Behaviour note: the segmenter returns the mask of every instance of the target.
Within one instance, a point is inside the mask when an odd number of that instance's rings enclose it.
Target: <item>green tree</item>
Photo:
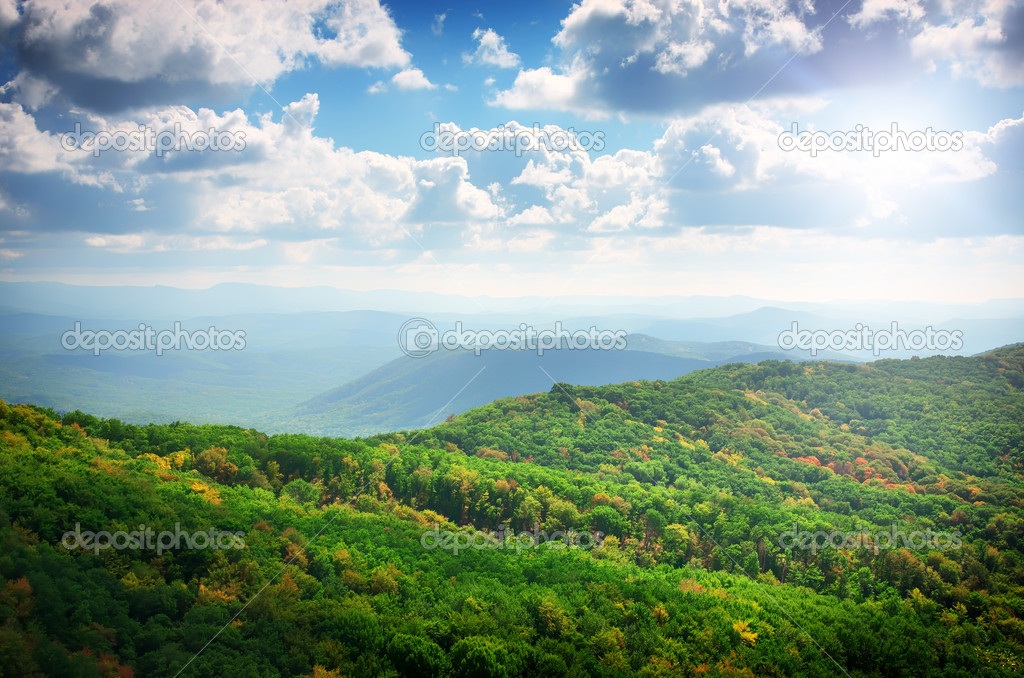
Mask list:
[[[505,647],[500,642],[487,637],[479,636],[471,636],[458,641],[451,649],[451,661],[456,675],[468,678],[506,678],[509,674],[508,665],[509,658]]]
[[[400,633],[395,635],[388,646],[387,656],[399,673],[404,676],[421,676],[428,678],[443,676],[447,674],[450,669],[450,664],[447,656],[440,646],[429,639]]]

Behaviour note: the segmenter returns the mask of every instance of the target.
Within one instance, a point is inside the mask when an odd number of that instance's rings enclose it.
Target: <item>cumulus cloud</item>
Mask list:
[[[33,173],[67,169],[67,154],[62,151],[59,138],[37,128],[35,119],[18,104],[0,103],[0,170],[29,174]]]
[[[962,8],[950,19],[933,23],[926,21],[920,23],[919,31],[910,42],[915,55],[926,60],[933,69],[937,63],[947,63],[955,76],[974,78],[983,84],[1001,87],[1024,85],[1024,3],[1017,0],[989,0],[972,11],[971,7]]]
[[[396,73],[391,80],[394,85],[400,89],[407,90],[436,89],[437,85],[430,82],[420,69],[416,68],[409,68]]]
[[[500,68],[514,68],[520,64],[520,56],[508,50],[503,37],[497,34],[494,30],[489,28],[485,30],[478,28],[472,34],[473,39],[479,43],[474,53],[462,55],[464,62],[496,66]]]
[[[804,229],[810,222],[793,218],[794,210],[776,195],[781,190],[803,201],[804,208],[795,213],[811,215],[819,208],[828,208],[833,228],[872,224],[885,219],[899,219],[922,191],[939,191],[942,184],[966,184],[993,176],[1001,165],[1012,174],[1021,163],[1013,163],[1024,148],[1024,118],[1003,121],[986,131],[965,133],[961,151],[896,151],[876,155],[869,150],[826,151],[816,154],[780,147],[780,136],[789,132],[791,119],[813,120],[829,107],[827,101],[814,97],[771,99],[749,104],[723,104],[707,108],[698,114],[673,119],[648,151],[626,149],[592,158],[587,152],[541,149],[527,153],[521,171],[508,182],[505,197],[517,206],[508,210],[507,226],[542,225],[597,235],[700,224],[719,209],[721,219],[739,204],[773,206],[762,218]],[[816,129],[804,122],[800,129]]]
[[[925,11],[918,0],[864,0],[858,12],[849,16],[848,21],[856,27],[865,27],[875,23],[895,18],[905,20],[918,20],[924,17]]]
[[[82,111],[66,115],[68,128],[57,139],[57,145],[67,162],[73,164],[79,177],[110,175],[118,186],[139,182],[140,178],[148,175],[210,173],[225,167],[254,160],[265,151],[258,139],[246,136],[252,131],[242,108],[219,113],[209,108],[192,109],[186,106],[147,109],[137,117],[106,116]],[[300,127],[309,124],[315,112],[307,109],[317,104],[316,100],[305,100],[287,106],[283,113],[286,124]],[[89,137],[95,137],[96,141],[90,144]]]
[[[0,0],[0,37],[16,24],[19,20],[19,13],[17,5],[17,0]]]
[[[165,202],[185,211],[190,220],[177,226],[190,232],[190,237],[287,232],[302,240],[324,232],[378,245],[434,224],[461,224],[503,218],[504,210],[492,193],[473,184],[465,158],[443,157],[421,160],[341,147],[314,132],[320,104],[318,95],[309,93],[274,116],[267,114],[252,122],[239,110],[222,112],[178,106],[150,111],[141,119],[110,119],[94,115],[84,118],[84,128],[126,133],[146,126],[156,135],[168,130],[204,132],[211,129],[245,140],[240,148],[226,151],[178,149],[158,155],[153,150],[109,151],[97,155],[79,150],[64,151],[57,136],[38,130],[31,115],[16,104],[0,104],[0,170],[23,174],[52,172],[82,183],[103,184],[131,195],[121,199],[126,211],[140,217],[159,214]],[[233,239],[159,240],[154,233],[138,242],[95,233],[87,244],[116,251],[158,251],[162,248],[211,249],[214,245],[239,249]],[[155,200],[152,196],[176,196],[168,201]],[[75,229],[78,225],[69,223],[58,228]],[[256,242],[257,237],[238,242]]]
[[[602,233],[663,226],[667,210],[663,186],[659,185],[655,158],[651,153],[625,149],[611,155],[602,155],[592,160],[585,151],[555,151],[541,149],[532,153],[524,168],[509,184],[514,187],[525,186],[542,191],[544,204],[532,206],[518,213],[509,220],[510,225],[525,223],[563,224],[583,232]]]
[[[62,136],[40,130],[33,115],[17,103],[0,103],[0,172],[10,172],[20,174],[31,174],[54,173],[74,183],[95,186],[105,186],[116,190],[120,188],[110,173],[103,168],[91,165],[89,157],[85,153],[67,151],[62,145]],[[0,201],[7,202],[0,194]]]
[[[816,94],[818,90],[858,85],[866,81],[898,82],[947,62],[955,74],[974,78],[986,85],[1011,86],[1024,82],[1024,4],[1019,0],[987,0],[982,4],[954,0],[925,6],[918,0],[867,0],[833,7],[842,14],[815,10],[816,4],[803,0],[583,0],[572,8],[552,40],[557,50],[553,64],[521,70],[512,86],[494,95],[490,103],[512,109],[562,110],[593,115],[640,112],[668,115],[694,112],[709,104],[742,102],[766,92],[772,96]]]
[[[488,220],[500,216],[501,211],[486,191],[472,184],[465,159],[450,156],[420,161],[368,151],[356,152],[346,147],[335,147],[331,140],[314,135],[312,122],[318,110],[318,96],[311,94],[292,105],[293,116],[308,123],[301,125],[289,124],[287,117],[280,122],[265,118],[245,130],[257,153],[247,162],[244,151],[238,163],[203,181],[197,198],[200,227],[224,233],[255,232],[284,229],[299,234],[334,232],[377,244],[403,237],[427,224]],[[230,177],[227,187],[221,178]]]
[[[40,105],[39,92],[64,96],[74,104],[100,111],[113,111],[179,101],[197,96],[216,97],[258,84],[267,86],[287,72],[305,67],[312,59],[326,66],[383,67],[406,66],[411,56],[400,45],[400,32],[390,16],[377,0],[306,0],[284,3],[267,0],[190,0],[168,3],[140,3],[133,0],[110,0],[100,4],[84,0],[38,0],[23,5],[15,36],[23,69],[14,85],[17,90],[36,95],[33,105]],[[0,22],[7,20],[9,7],[0,10]]]
[[[784,0],[699,1],[695,0],[584,0],[570,11],[553,41],[562,54],[560,64],[521,71],[512,87],[498,94],[491,103],[512,108],[528,108],[597,112],[698,108],[709,101],[735,99],[753,93],[782,62],[783,55],[818,53],[823,47],[820,27],[811,24],[812,6],[799,5],[793,8]],[[688,89],[679,81],[697,71],[704,75]],[[755,60],[751,57],[767,50],[776,56]]]
[[[1024,114],[964,135],[964,149],[958,153],[902,152],[874,157],[871,153],[826,151],[817,155],[780,149],[779,139],[791,120],[813,121],[828,111],[829,101],[817,98],[780,98],[745,104],[723,104],[671,120],[649,148],[592,154],[580,148],[556,149],[542,145],[516,153],[515,134],[534,130],[513,121],[492,129],[467,131],[507,139],[503,149],[420,160],[342,147],[316,133],[320,97],[311,93],[253,121],[240,110],[218,111],[177,106],[152,110],[135,119],[90,114],[82,119],[94,129],[130,131],[141,124],[157,131],[218,129],[245,138],[244,148],[228,152],[177,150],[158,156],[150,151],[120,152],[96,158],[87,153],[62,151],[55,136],[39,130],[30,114],[16,104],[0,105],[0,131],[10,135],[0,147],[0,165],[8,172],[66,174],[81,182],[107,183],[127,194],[118,200],[137,223],[156,224],[176,204],[186,219],[174,224],[182,232],[88,233],[90,247],[118,252],[198,251],[209,249],[273,252],[277,255],[323,257],[336,246],[390,247],[415,242],[436,243],[442,231],[479,251],[528,252],[548,246],[578,251],[594,238],[666,236],[688,227],[725,228],[739,204],[759,206],[759,220],[794,228],[868,226],[902,218],[908,211],[908,195],[934,195],[938,185],[963,185],[991,177],[1001,169],[1018,172],[1024,152]],[[802,201],[796,211],[778,193]],[[454,123],[443,123],[441,131],[462,132]],[[569,133],[550,124],[541,131]],[[305,248],[312,241],[323,242],[323,248]]]
[[[507,220],[508,225],[513,226],[524,225],[522,224],[532,225],[549,224],[555,221],[548,209],[542,206],[536,205],[531,206],[514,215]]]
[[[600,104],[587,91],[587,83],[590,78],[589,70],[582,59],[578,59],[561,73],[547,66],[535,69],[520,70],[511,88],[497,93],[489,103],[493,105],[513,110],[566,110],[578,113],[591,118],[607,117],[607,113],[600,108]]]
[[[599,233],[616,232],[628,230],[632,228],[650,228],[662,226],[664,222],[662,217],[667,211],[665,200],[652,196],[642,197],[634,193],[630,197],[629,202],[617,205],[593,220],[587,228],[588,231]]]
[[[703,65],[708,58],[714,46],[709,40],[689,40],[685,42],[669,42],[657,56],[655,67],[660,73],[675,73],[684,77],[687,72]]]
[[[1006,118],[989,127],[987,131],[970,131],[965,134],[965,149],[971,158],[970,163],[954,163],[950,161],[945,171],[953,180],[966,181],[993,173],[998,170],[1017,175],[1024,171],[1024,111],[1021,116],[1017,118]]]

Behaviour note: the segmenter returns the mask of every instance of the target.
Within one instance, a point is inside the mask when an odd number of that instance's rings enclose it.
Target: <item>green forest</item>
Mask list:
[[[1014,676],[1024,669],[1024,344],[976,356],[877,361],[866,365],[828,362],[729,364],[666,381],[643,381],[596,387],[554,383],[547,392],[511,397],[453,416],[434,428],[353,439],[264,434],[254,429],[204,424],[133,425],[88,414],[0,402],[0,676],[206,677],[533,676]],[[193,535],[168,547],[86,538],[85,533],[144,533]]]

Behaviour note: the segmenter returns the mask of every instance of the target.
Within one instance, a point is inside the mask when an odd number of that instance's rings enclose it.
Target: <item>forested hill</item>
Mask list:
[[[919,360],[882,360],[867,365],[827,362],[763,362],[755,365],[738,363],[697,371],[672,381],[637,382],[598,387],[554,384],[549,393],[502,399],[461,415],[417,438],[453,443],[465,448],[492,447],[554,467],[598,470],[599,463],[627,461],[624,447],[661,445],[669,459],[678,457],[678,448],[702,439],[713,452],[730,451],[751,458],[738,466],[751,469],[751,460],[779,465],[778,456],[828,467],[837,474],[866,479],[845,466],[860,456],[870,459],[882,453],[898,454],[916,467],[930,468],[939,463],[949,470],[985,477],[1017,478],[1024,469],[1024,423],[1024,347],[1022,343],[978,357],[936,357]],[[873,478],[916,485],[918,491],[935,484],[932,474],[908,474],[896,464],[866,465]],[[671,464],[649,466],[656,478],[676,479]],[[642,471],[638,479],[652,479]]]
[[[773,362],[725,365],[667,382],[632,382],[599,388],[554,384],[550,392],[499,400],[430,429],[353,440],[275,435],[234,427],[180,424],[142,426],[0,402],[0,676],[441,676],[1000,676],[1019,675],[1024,659],[1024,479],[1024,348],[1015,345],[978,357],[875,362],[868,365]],[[144,528],[243,535],[228,548],[67,548],[69,530],[128,532]],[[507,532],[529,531],[527,542],[511,542]],[[503,525],[503,538],[482,538]]]

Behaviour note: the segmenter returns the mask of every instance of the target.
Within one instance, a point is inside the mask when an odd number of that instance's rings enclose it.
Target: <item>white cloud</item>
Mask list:
[[[732,176],[736,173],[736,169],[726,160],[722,156],[720,149],[710,144],[706,144],[700,147],[700,153],[704,156],[704,161],[710,168],[712,173],[727,178]]]
[[[444,23],[447,17],[447,12],[434,15],[434,20],[431,26],[431,31],[434,35],[439,37],[443,35],[444,29]]]
[[[554,219],[548,209],[539,205],[532,205],[508,219],[506,223],[510,226],[517,226],[525,224],[536,225],[553,223]]]
[[[23,174],[62,170],[74,180],[98,184],[103,177],[111,188],[130,187],[134,195],[121,201],[142,222],[155,212],[145,190],[159,184],[162,195],[180,195],[169,203],[196,217],[180,226],[198,240],[135,234],[131,236],[91,234],[88,245],[121,251],[240,249],[254,238],[236,240],[212,238],[209,233],[226,236],[288,230],[298,242],[328,232],[375,245],[402,238],[428,224],[446,223],[459,225],[504,217],[499,196],[472,184],[465,158],[439,157],[424,161],[335,146],[332,140],[316,136],[313,129],[320,104],[317,94],[309,94],[285,107],[279,116],[264,115],[253,123],[239,110],[222,113],[178,107],[152,111],[140,120],[87,119],[84,128],[131,131],[143,124],[157,134],[178,126],[186,131],[213,129],[241,136],[246,142],[242,151],[172,151],[159,158],[151,151],[104,153],[98,159],[83,151],[64,152],[57,137],[38,131],[31,116],[16,104],[0,104],[0,169]],[[65,157],[77,159],[73,167]]]
[[[94,129],[133,129],[141,123],[162,131],[181,124],[186,130],[221,129],[244,134],[246,148],[237,152],[174,152],[159,160],[153,153],[120,153],[95,159],[84,153],[70,170],[82,175],[109,173],[131,194],[116,201],[132,210],[130,233],[85,233],[91,248],[127,253],[219,250],[227,253],[257,251],[263,259],[322,266],[341,256],[360,261],[359,247],[390,247],[406,258],[413,245],[445,249],[439,258],[463,256],[462,249],[519,255],[544,253],[556,246],[567,262],[589,253],[605,256],[593,240],[614,240],[623,259],[642,255],[643,247],[676,247],[675,234],[686,233],[691,251],[743,253],[746,241],[720,225],[699,230],[702,206],[745,202],[760,214],[761,205],[780,214],[776,190],[809,200],[801,209],[785,208],[786,215],[819,214],[831,233],[858,223],[867,229],[883,221],[898,223],[912,198],[942,182],[960,185],[990,177],[1018,156],[1024,137],[1024,116],[1002,120],[985,130],[965,134],[965,149],[959,153],[897,153],[875,158],[869,153],[827,152],[816,156],[779,149],[778,136],[794,118],[811,122],[828,117],[829,103],[817,98],[778,98],[747,105],[719,105],[671,121],[660,138],[647,150],[628,149],[592,157],[584,151],[533,150],[520,157],[510,151],[422,160],[342,147],[315,133],[321,100],[309,93],[277,114],[251,118],[242,112],[178,107],[150,110],[137,119],[86,117]],[[69,161],[39,153],[55,143],[19,105],[0,105],[0,134],[14,129],[7,144],[0,144],[0,162],[17,160],[7,171],[24,172],[59,170]],[[170,205],[190,217],[174,224],[183,233],[158,234]],[[800,228],[748,231],[746,236],[799,238]],[[485,162],[488,186],[481,185],[474,163]],[[501,129],[510,134],[523,127],[512,121]],[[848,197],[848,203],[827,201],[832,195]],[[1,152],[9,147],[17,150],[11,157]],[[667,240],[649,237],[655,230]],[[747,192],[739,201],[729,196]],[[358,248],[343,251],[341,243]]]
[[[19,20],[19,13],[17,4],[17,0],[0,0],[0,34],[4,33],[16,24]]]
[[[571,111],[594,116],[635,108],[689,106],[706,98],[728,98],[730,88],[745,91],[747,96],[759,86],[746,81],[760,77],[741,68],[735,76],[731,69],[738,64],[749,63],[756,52],[769,48],[811,55],[824,49],[820,31],[805,24],[803,18],[814,13],[809,3],[792,10],[786,0],[584,0],[572,8],[552,42],[561,50],[559,64],[520,71],[513,86],[495,97],[491,103],[513,109],[530,108]],[[687,96],[678,79],[697,70],[706,71],[707,83],[699,94]],[[642,90],[655,96],[637,97],[636,92]]]
[[[0,170],[22,173],[33,173],[69,169],[67,162],[69,154],[61,148],[60,139],[56,136],[39,130],[32,115],[24,110],[21,105],[14,103],[0,103]]]
[[[674,73],[685,76],[687,72],[704,65],[714,46],[710,41],[702,40],[689,40],[685,42],[669,42],[661,53],[657,54],[656,69],[663,73]]]
[[[864,28],[872,24],[895,18],[903,20],[918,20],[924,17],[925,11],[918,0],[864,0],[859,12],[848,17],[849,24],[859,28]]]
[[[515,110],[569,110],[593,118],[607,117],[606,113],[593,103],[589,102],[584,92],[584,85],[589,76],[588,70],[582,59],[575,61],[565,72],[556,72],[550,67],[519,71],[511,88],[497,93],[489,104]]]
[[[936,62],[948,62],[954,76],[973,78],[986,85],[1004,87],[1024,85],[1024,4],[1010,0],[989,0],[978,7],[967,7],[938,24],[924,22],[920,30],[910,41],[914,55],[929,62],[934,69]]]
[[[513,186],[532,186],[544,192],[544,212],[525,210],[508,221],[511,225],[530,223],[527,219],[543,216],[544,222],[571,225],[597,233],[624,230],[634,227],[656,227],[662,225],[666,210],[661,187],[654,173],[658,169],[650,153],[624,149],[613,155],[602,155],[593,160],[583,151],[564,152],[538,151],[533,154],[520,174],[509,183]]]
[[[38,129],[35,118],[18,103],[0,103],[0,170],[23,174],[35,174],[55,172],[74,183],[93,186],[105,186],[117,190],[121,188],[108,171],[101,167],[94,167],[91,156],[80,150],[64,150],[61,136]],[[22,207],[17,207],[16,211],[22,214]]]
[[[607,233],[625,231],[634,227],[649,228],[663,226],[663,216],[667,210],[664,200],[656,197],[650,196],[642,198],[635,193],[630,196],[629,202],[615,206],[607,212],[594,219],[586,229],[595,233]]]
[[[801,16],[791,11],[786,0],[740,0],[727,6],[740,8],[743,16],[743,39],[745,50],[745,56],[750,56],[763,47],[778,46],[799,54],[812,54],[823,50],[823,44],[819,29],[807,27]],[[802,7],[803,13],[814,14],[813,4],[808,3]]]
[[[548,252],[552,243],[557,237],[555,233],[549,230],[537,229],[522,232],[518,232],[513,236],[505,238],[491,226],[474,226],[469,227],[465,240],[467,251],[482,254],[488,253],[537,254]],[[510,269],[505,265],[498,265],[505,270]]]
[[[105,248],[119,252],[124,252],[137,251],[143,248],[145,241],[143,234],[129,234],[125,235],[101,235],[85,237],[84,242],[91,247]]]
[[[65,151],[63,155],[73,167],[77,181],[98,184],[112,184],[122,190],[141,181],[144,176],[179,173],[183,176],[215,172],[218,168],[246,161],[262,151],[259,140],[247,136],[252,130],[241,108],[219,114],[211,109],[201,108],[196,111],[184,106],[171,107],[150,109],[133,119],[107,117],[81,112],[79,120],[69,114],[68,132],[99,134],[131,144],[128,150],[118,150],[105,146]],[[318,103],[308,98],[286,107],[285,118],[287,124],[301,127],[311,119],[308,108]]]
[[[800,15],[814,13],[809,4],[802,7],[800,14],[794,12],[785,0],[728,0],[704,2],[700,0],[585,0],[573,7],[553,41],[564,49],[583,49],[591,53],[612,52],[626,56],[658,52],[665,49],[679,51],[679,45],[701,45],[708,40],[725,45],[728,36],[741,36],[747,57],[763,47],[778,45],[789,49],[811,53],[821,49],[820,36],[804,24]]]
[[[691,223],[689,202],[699,195],[700,202],[719,201],[727,205],[729,193],[751,193],[750,202],[773,204],[772,192],[804,185],[806,196],[827,205],[831,195],[845,203],[829,218],[834,227],[871,224],[887,218],[903,219],[903,212],[923,193],[945,183],[964,183],[983,179],[997,172],[997,160],[1004,156],[1009,162],[1024,144],[1024,119],[1004,120],[987,131],[965,134],[963,151],[893,151],[876,156],[870,151],[824,151],[815,156],[799,150],[787,152],[779,144],[780,135],[789,130],[786,121],[799,117],[818,117],[827,107],[827,102],[814,98],[764,100],[756,104],[711,106],[697,115],[673,120],[649,152],[627,149],[592,159],[584,152],[530,152],[521,171],[508,184],[510,188],[529,187],[541,192],[544,198],[519,206],[506,225],[557,224],[603,234]]]
[[[174,99],[190,89],[269,84],[287,72],[305,67],[309,58],[328,66],[381,67],[406,66],[411,56],[400,46],[400,32],[386,10],[375,0],[302,0],[286,3],[269,0],[186,0],[164,3],[142,3],[131,0],[109,0],[99,5],[87,0],[38,0],[24,5],[19,49],[23,67],[27,72],[20,85],[28,89],[30,80],[43,80],[78,102],[105,108],[141,106]],[[99,78],[105,83],[105,100],[87,90]]]
[[[429,81],[420,69],[416,68],[409,68],[396,73],[392,78],[392,83],[401,90],[435,89],[437,85]]]
[[[613,32],[620,31],[620,38],[625,42],[628,49],[645,48],[649,50],[653,45],[659,24],[671,20],[673,9],[662,2],[650,2],[646,0],[585,0],[574,6],[562,23],[562,29],[553,40],[559,46],[568,49],[581,46],[596,49],[606,48],[614,42]],[[678,6],[683,12],[691,7],[691,3],[685,2]],[[700,9],[694,5],[692,9]]]
[[[973,78],[985,85],[1001,87],[1024,85],[1024,6],[1017,0],[985,0],[981,2],[946,1],[927,8],[920,0],[865,0],[859,12],[847,18],[853,27],[869,30],[892,23],[908,38],[912,53],[934,70],[939,63],[948,63],[954,76]]]
[[[708,104],[746,101],[770,82],[774,95],[807,95],[826,87],[834,89],[863,84],[866,79],[895,81],[947,62],[954,75],[976,79],[984,85],[1003,87],[1024,85],[1024,5],[1018,0],[984,0],[980,3],[952,0],[924,5],[921,0],[866,0],[846,17],[817,16],[814,2],[779,0],[583,0],[572,7],[552,41],[557,50],[553,63],[520,71],[513,86],[495,96],[490,103],[515,110],[530,109],[555,110],[589,114],[693,112]],[[887,55],[876,60],[866,59],[855,68],[849,66],[867,51]]]
[[[333,141],[313,135],[312,124],[298,126],[265,118],[245,129],[256,155],[208,176],[197,183],[194,176],[189,185],[197,188],[197,213],[202,215],[197,227],[227,233],[286,229],[298,234],[339,233],[376,245],[401,238],[428,223],[460,223],[473,219],[485,220],[499,217],[501,212],[486,191],[472,184],[464,158],[441,157],[423,161],[334,146]],[[316,115],[318,97],[309,94],[301,102],[307,116]]]
[[[474,53],[463,55],[463,62],[497,66],[501,68],[516,68],[521,61],[518,55],[508,50],[503,37],[497,34],[494,30],[489,28],[485,30],[478,28],[472,34],[473,39],[479,43]]]
[[[660,175],[673,185],[690,190],[711,190],[724,191],[747,190],[784,177],[792,178],[802,173],[817,177],[828,175],[838,178],[840,171],[822,160],[814,162],[805,154],[783,152],[777,141],[784,128],[774,118],[787,108],[806,109],[814,108],[819,102],[807,101],[764,101],[757,104],[710,106],[696,115],[674,119],[664,133],[654,144]]]
[[[179,251],[186,252],[227,250],[246,251],[265,246],[269,243],[264,239],[243,239],[225,235],[193,236],[180,234],[172,235],[162,235],[149,233],[115,234],[85,236],[84,242],[91,247],[101,248],[121,254]]]

